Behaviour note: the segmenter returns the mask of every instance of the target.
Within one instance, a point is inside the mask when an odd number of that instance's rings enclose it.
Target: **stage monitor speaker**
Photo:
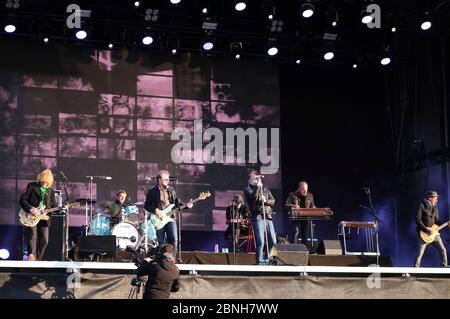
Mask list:
[[[106,257],[109,258],[116,257],[116,236],[106,236],[78,236],[78,253],[80,258]]]
[[[343,255],[343,251],[342,249],[341,242],[338,240],[324,240],[320,242],[318,249],[318,254],[327,255]]]
[[[66,235],[66,214],[52,215],[51,217],[49,229],[49,241],[43,255],[42,260],[51,261],[64,261],[66,258]]]
[[[273,246],[271,253],[271,259],[276,261],[276,265],[308,265],[309,257],[309,252],[306,246],[302,244],[277,244]]]

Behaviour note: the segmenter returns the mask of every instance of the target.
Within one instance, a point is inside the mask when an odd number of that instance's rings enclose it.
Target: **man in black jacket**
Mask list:
[[[416,257],[414,267],[420,267],[422,257],[428,244],[423,241],[419,236],[419,232],[422,231],[431,235],[433,231],[430,227],[436,224],[440,226],[441,222],[439,219],[439,215],[437,203],[438,201],[438,193],[434,191],[429,191],[426,195],[424,199],[421,203],[419,207],[416,215],[416,219],[418,238],[418,252]],[[439,234],[432,243],[439,252],[441,259],[441,267],[447,267],[447,255],[445,247]]]
[[[173,188],[169,186],[170,179],[170,175],[168,171],[163,170],[159,172],[157,179],[157,185],[150,189],[146,195],[145,208],[150,214],[155,214],[158,218],[162,219],[162,215],[161,211],[171,204],[175,204],[175,207],[179,207],[183,205]],[[160,245],[165,242],[165,235],[167,235],[167,243],[171,244],[176,251],[177,243],[177,227],[175,219],[170,220],[163,228],[157,231],[157,239]],[[193,204],[191,202],[187,203],[187,208],[192,208]]]
[[[158,252],[153,262],[146,262],[138,268],[138,276],[149,276],[145,286],[145,291],[142,299],[165,299],[169,298],[171,292],[176,292],[180,289],[179,276],[179,271],[175,264],[175,260],[173,256],[174,252],[174,247],[169,244],[164,244],[158,247]]]
[[[291,192],[286,200],[285,207],[289,212],[291,214],[292,209],[305,208],[315,208],[314,199],[313,194],[308,192],[308,186],[307,182],[303,181],[299,183],[298,191],[294,192]],[[308,221],[291,221],[292,231],[292,237],[291,242],[295,244],[299,244],[299,236],[301,239],[301,243],[307,245],[307,237]]]
[[[52,186],[54,181],[52,172],[48,169],[46,169],[39,174],[36,181],[28,184],[21,194],[19,202],[22,209],[28,213],[34,214],[38,214],[39,212],[38,208],[45,205],[45,208],[50,208],[57,207],[55,198],[55,194]],[[49,237],[49,232],[50,218],[48,221],[42,220],[34,227],[24,227],[24,237],[29,261],[41,260],[48,243]]]
[[[267,230],[267,245],[268,243],[267,260],[273,246],[276,242],[276,235],[272,220],[272,210],[275,204],[275,200],[269,189],[265,186],[263,186],[260,175],[258,171],[252,171],[249,175],[248,186],[244,191],[245,196],[251,215],[251,220],[256,241],[256,264],[260,265],[268,263],[264,261],[264,249],[266,245],[265,235]],[[263,212],[265,212],[265,222],[264,220],[264,216]]]

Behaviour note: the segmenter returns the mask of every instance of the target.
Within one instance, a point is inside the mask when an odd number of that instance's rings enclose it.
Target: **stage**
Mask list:
[[[377,267],[307,266],[271,266],[237,265],[187,264],[177,264],[181,274],[181,288],[179,292],[171,294],[171,298],[182,299],[277,299],[281,298],[294,299],[328,298],[333,299],[375,299],[394,298],[447,299],[450,295],[450,268],[440,268]],[[0,261],[0,298],[53,299],[127,299],[133,291],[131,284],[136,266],[132,263],[98,262],[54,262]],[[138,297],[142,296],[142,288]]]

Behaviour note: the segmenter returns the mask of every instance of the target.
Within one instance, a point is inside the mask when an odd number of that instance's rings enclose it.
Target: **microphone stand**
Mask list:
[[[264,196],[263,189],[263,184],[260,178],[261,185],[259,188],[257,185],[257,192],[260,192],[260,199],[262,203],[263,212],[264,228],[264,235],[265,243],[267,254],[267,258],[264,262],[268,264],[269,256],[270,256],[268,240],[268,231],[267,229],[268,227],[266,219],[265,202],[262,198]]]
[[[94,176],[87,176],[89,179],[89,218],[88,215],[88,205],[86,202],[86,216],[85,214],[86,227],[85,236],[90,235],[92,230],[91,229],[89,223],[92,219],[92,214],[93,208],[92,206],[93,194],[92,190],[93,186],[93,180]]]
[[[380,253],[379,244],[379,224],[382,223],[382,222],[378,215],[372,202],[370,189],[369,188],[365,189],[369,202],[369,208],[368,210],[370,213],[375,219],[375,224],[376,244],[376,263],[378,267],[379,265],[379,257]]]
[[[178,210],[178,241],[177,245],[178,247],[177,252],[178,258],[177,256],[177,261],[178,263],[182,263],[182,258],[181,251],[182,247],[181,242],[181,230],[182,224],[181,220],[182,216],[181,214],[181,210]],[[174,178],[175,184],[175,190],[177,193],[178,195],[178,189],[179,183],[178,178]]]
[[[64,237],[65,241],[63,250],[64,258],[65,260],[69,260],[68,255],[68,246],[69,226],[69,208],[68,204],[70,203],[70,200],[67,189],[67,182],[69,181],[65,175],[61,174],[63,178],[63,185],[66,198],[66,206],[67,204],[66,210],[65,208],[66,212],[64,219],[65,219],[64,224],[65,222],[64,228],[65,232],[65,236]]]
[[[231,205],[231,213],[232,211],[231,218],[232,233],[233,249],[233,264],[236,264],[236,232],[235,227],[236,227],[234,222],[236,219],[236,212],[235,207],[232,202]]]

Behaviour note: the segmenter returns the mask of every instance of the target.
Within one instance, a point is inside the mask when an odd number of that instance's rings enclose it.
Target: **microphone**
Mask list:
[[[265,178],[265,176],[263,175],[256,175],[257,178]]]
[[[66,175],[60,170],[60,173],[65,180],[68,181],[68,179]]]
[[[177,177],[169,177],[169,180],[172,181],[177,180]]]
[[[88,178],[95,178],[107,180],[112,180],[112,177],[111,176],[107,176],[103,175],[101,176],[85,176]]]

